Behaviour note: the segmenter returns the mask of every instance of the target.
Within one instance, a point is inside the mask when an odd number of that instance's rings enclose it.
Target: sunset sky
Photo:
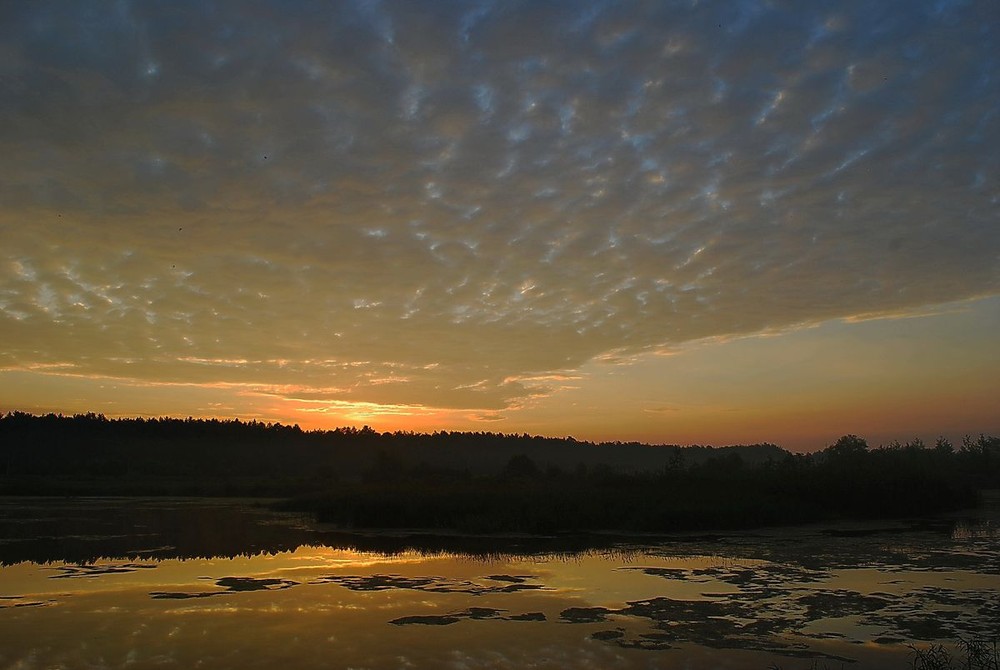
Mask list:
[[[1000,432],[1000,3],[995,0],[780,1],[621,1],[49,2],[34,0],[0,5],[0,411],[255,418],[317,428],[368,424],[378,430],[480,430],[683,444],[773,442],[795,450],[815,450],[850,432],[874,442]]]

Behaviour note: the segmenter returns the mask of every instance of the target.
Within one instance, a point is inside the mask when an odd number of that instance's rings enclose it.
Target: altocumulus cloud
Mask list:
[[[538,393],[536,380],[601,356],[630,355],[708,336],[748,333],[864,313],[894,312],[998,292],[1000,237],[1000,6],[994,0],[850,2],[365,2],[7,2],[0,11],[0,340],[0,366],[174,382],[246,384],[294,398],[499,410]]]

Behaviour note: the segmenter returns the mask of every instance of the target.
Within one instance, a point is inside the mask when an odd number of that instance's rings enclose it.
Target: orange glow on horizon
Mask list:
[[[593,441],[637,441],[656,444],[725,444],[769,442],[794,450],[811,451],[824,447],[846,432],[866,436],[873,444],[920,437],[929,443],[941,434],[956,442],[967,433],[996,431],[995,380],[1000,373],[1000,356],[996,355],[983,321],[998,320],[1000,300],[988,300],[964,311],[947,308],[920,317],[839,321],[781,333],[763,333],[760,337],[714,338],[673,349],[668,357],[656,352],[619,357],[602,357],[575,370],[522,375],[503,382],[518,385],[522,397],[504,407],[436,407],[429,393],[426,404],[343,399],[364,390],[294,383],[214,382],[190,383],[154,381],[84,373],[68,361],[0,370],[0,389],[17,389],[16,395],[0,391],[0,410],[67,413],[100,412],[113,417],[169,415],[278,422],[313,431],[367,425],[380,432],[476,431],[535,434]],[[955,334],[962,343],[932,357],[941,338]],[[886,338],[895,343],[888,350],[882,342]]]

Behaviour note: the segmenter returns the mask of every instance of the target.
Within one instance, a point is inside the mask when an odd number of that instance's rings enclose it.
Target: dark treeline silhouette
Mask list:
[[[238,420],[155,418],[110,419],[98,414],[33,416],[19,411],[0,416],[0,493],[86,493],[228,495],[288,495],[327,485],[363,480],[372,472],[447,470],[472,476],[499,473],[513,456],[526,453],[542,468],[573,469],[577,467],[611,469],[622,472],[654,471],[676,463],[695,464],[721,454],[735,453],[750,464],[783,457],[788,453],[774,445],[711,447],[650,446],[634,442],[592,443],[572,439],[486,432],[380,433],[368,427],[304,431],[297,426]]]
[[[284,504],[345,528],[435,528],[474,532],[581,532],[598,530],[663,532],[712,528],[738,528],[833,519],[866,519],[922,515],[974,505],[977,490],[1000,487],[1000,437],[966,438],[957,449],[943,438],[929,446],[917,440],[871,448],[862,438],[849,434],[816,455],[793,454],[771,444],[715,448],[579,442],[575,440],[491,433],[379,433],[369,428],[308,431],[273,423],[184,419],[109,419],[95,414],[68,416],[10,413],[0,419],[0,494],[269,495],[294,498]]]
[[[293,508],[317,511],[320,520],[356,527],[440,527],[472,532],[514,531],[536,533],[599,530],[659,532],[744,528],[828,520],[894,518],[923,515],[975,506],[979,489],[1000,487],[1000,438],[982,436],[976,440],[968,439],[957,451],[943,439],[930,449],[918,442],[869,449],[864,440],[850,434],[817,455],[795,455],[785,452],[783,457],[750,465],[735,451],[685,465],[682,459],[656,471],[625,472],[603,467],[566,470],[539,467],[528,455],[514,456],[498,476],[470,477],[447,471],[410,471],[390,466],[373,469],[365,482],[299,498]]]

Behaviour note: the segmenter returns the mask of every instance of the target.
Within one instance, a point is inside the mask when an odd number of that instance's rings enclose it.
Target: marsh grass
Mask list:
[[[1000,670],[1000,643],[997,639],[989,640],[978,638],[959,638],[951,645],[936,643],[921,647],[909,643],[909,667],[913,670]],[[805,670],[835,670],[825,662],[813,661]],[[773,663],[768,666],[768,670],[784,670],[783,666]],[[840,665],[838,670],[846,666]]]
[[[910,667],[914,670],[1000,670],[1000,651],[997,638],[991,641],[978,638],[964,638],[960,637],[951,649],[942,644],[933,644],[922,649],[910,644]]]
[[[913,670],[1000,670],[1000,643],[997,639],[989,640],[978,638],[959,638],[950,645],[936,643],[921,647],[912,644],[906,645],[909,650],[909,667]],[[811,664],[801,670],[843,670],[844,664],[834,667],[825,662],[814,660]],[[772,662],[766,670],[785,670],[784,666]]]

